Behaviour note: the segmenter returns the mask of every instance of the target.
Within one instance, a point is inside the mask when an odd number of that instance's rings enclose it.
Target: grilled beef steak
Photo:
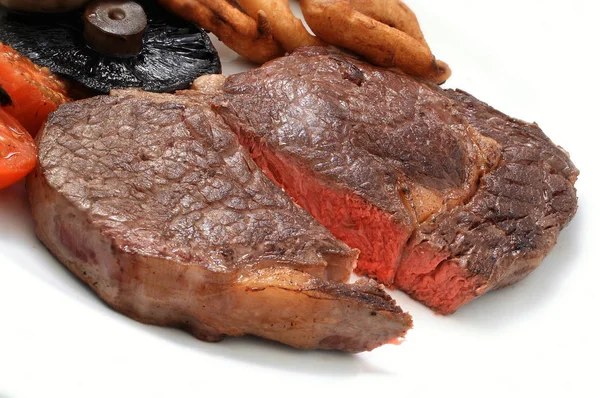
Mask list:
[[[216,341],[227,335],[256,335],[301,348],[336,349],[352,352],[369,350],[403,336],[412,322],[375,281],[360,281],[350,286],[339,282],[347,280],[359,253],[340,241],[293,202],[261,172],[226,125],[213,113],[205,101],[213,96],[211,81],[220,84],[220,75],[205,79],[204,94],[174,95],[124,91],[67,104],[52,114],[39,138],[39,165],[27,182],[37,235],[55,256],[115,309],[142,322],[186,328],[201,340]]]
[[[354,265],[360,248],[357,271],[402,290],[445,315],[485,292],[514,283],[532,271],[555,244],[559,231],[570,221],[578,207],[574,185],[578,172],[565,152],[553,144],[536,125],[512,119],[463,92],[447,90],[396,72],[374,67],[326,48],[309,48],[271,62],[261,68],[230,77],[208,76],[197,79],[194,90],[173,95],[125,91],[65,105],[52,115],[39,139],[41,161],[27,182],[38,236],[68,268],[116,309],[143,322],[183,327],[205,340],[217,340],[226,335],[254,334],[301,348],[338,349],[353,352],[370,349],[404,335],[412,321],[375,282],[360,281],[352,285],[343,284]],[[280,186],[349,248],[292,202],[264,174]]]
[[[217,111],[239,136],[257,163],[303,207],[348,245],[361,249],[357,270],[388,285],[394,285],[439,312],[447,314],[483,293],[518,281],[534,269],[555,244],[560,230],[575,214],[577,203],[574,185],[578,172],[565,152],[553,144],[536,125],[512,119],[461,91],[446,90],[405,75],[374,67],[323,48],[306,48],[254,70],[227,78],[222,89],[225,94],[214,100]]]

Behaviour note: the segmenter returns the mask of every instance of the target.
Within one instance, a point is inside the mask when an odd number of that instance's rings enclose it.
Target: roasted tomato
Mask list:
[[[37,149],[33,139],[23,126],[14,118],[2,109],[0,109],[0,189],[4,188],[20,180],[24,177],[35,167],[37,159]]]
[[[58,106],[68,101],[66,84],[47,69],[40,67],[21,55],[9,46],[0,43],[0,86],[10,98],[10,102],[3,109],[16,118],[34,138],[41,126],[45,121],[49,113],[56,110]]]

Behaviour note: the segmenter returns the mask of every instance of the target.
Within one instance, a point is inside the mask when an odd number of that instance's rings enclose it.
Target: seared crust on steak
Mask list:
[[[404,258],[396,278],[396,283],[417,298],[428,303],[441,312],[452,312],[469,299],[489,291],[507,286],[520,280],[536,268],[556,243],[560,230],[572,219],[577,209],[577,199],[574,185],[578,172],[565,151],[555,146],[537,125],[510,118],[462,91],[447,90],[442,92],[453,101],[453,109],[464,118],[464,122],[484,137],[494,140],[501,149],[501,157],[494,169],[482,176],[476,193],[464,204],[436,214],[418,227],[404,253]],[[442,269],[449,266],[455,266],[465,271],[465,280],[477,281],[471,287],[473,296],[448,295],[435,297],[435,291],[421,288],[429,279],[435,279]],[[411,275],[414,264],[423,252],[432,253],[439,261],[434,269]]]
[[[68,104],[52,114],[39,138],[39,165],[27,182],[38,237],[61,262],[115,309],[142,322],[180,327],[207,341],[216,341],[227,335],[253,334],[304,349],[335,349],[353,352],[369,350],[402,337],[411,326],[411,320],[374,281],[345,285],[359,253],[338,240],[283,193],[261,172],[226,125],[212,112],[203,96],[152,94],[135,91],[122,91]]]

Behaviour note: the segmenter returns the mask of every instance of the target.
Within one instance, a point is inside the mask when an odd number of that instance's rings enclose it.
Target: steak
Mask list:
[[[235,132],[265,173],[337,237],[360,251],[357,271],[390,286],[396,286],[439,313],[448,314],[485,292],[506,286],[523,278],[535,268],[556,243],[559,231],[572,219],[578,207],[574,185],[578,172],[566,152],[553,144],[537,126],[508,117],[462,91],[448,90],[400,73],[375,67],[326,48],[306,48],[254,70],[229,77],[223,82],[222,95],[215,99],[215,109]],[[204,85],[201,77],[195,86]]]
[[[356,263],[358,252],[342,242],[298,206],[262,173],[233,133],[210,108],[207,100],[218,94],[211,87],[220,87],[222,76],[206,78],[203,93],[173,95],[123,91],[67,104],[51,115],[39,138],[39,164],[28,180],[28,189],[37,235],[46,246],[71,271],[116,310],[142,322],[184,328],[202,340],[217,341],[226,336],[255,335],[303,349],[334,349],[352,352],[369,350],[402,337],[411,326],[411,319],[375,281],[362,280],[350,285],[344,284]]]

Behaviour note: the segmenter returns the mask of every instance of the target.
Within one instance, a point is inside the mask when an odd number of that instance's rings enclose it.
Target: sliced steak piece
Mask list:
[[[227,335],[253,334],[300,348],[335,349],[353,352],[369,350],[403,336],[412,321],[375,282],[339,283],[348,279],[359,253],[340,241],[293,202],[260,171],[233,134],[208,107],[204,97],[125,91],[67,104],[52,115],[39,139],[39,165],[27,182],[38,237],[58,259],[116,310],[142,322],[185,328],[202,340],[216,341]]]
[[[357,271],[389,285],[395,285],[437,311],[446,314],[487,291],[508,285],[522,278],[535,268],[556,242],[558,232],[575,214],[577,203],[574,185],[578,172],[565,152],[553,144],[537,126],[512,119],[463,92],[446,90],[411,77],[369,65],[324,48],[306,48],[254,70],[227,78],[222,87],[224,94],[214,101],[217,111],[239,136],[257,163],[303,207],[347,244],[361,250]]]

